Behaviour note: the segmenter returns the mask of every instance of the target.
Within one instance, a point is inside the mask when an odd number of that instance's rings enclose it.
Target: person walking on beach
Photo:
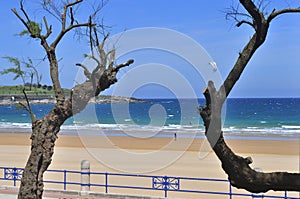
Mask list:
[[[177,138],[177,133],[175,131],[174,135],[174,139],[176,142]]]

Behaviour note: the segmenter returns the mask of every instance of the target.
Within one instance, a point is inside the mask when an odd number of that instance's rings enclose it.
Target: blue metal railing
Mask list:
[[[47,170],[45,174],[52,173],[58,174],[62,174],[62,180],[44,180],[44,184],[57,184],[63,186],[63,190],[67,190],[67,185],[73,185],[81,187],[83,186],[94,187],[103,187],[105,192],[105,193],[109,193],[109,188],[126,189],[134,189],[156,191],[163,191],[165,197],[168,197],[168,193],[172,192],[191,193],[200,194],[219,195],[228,196],[229,199],[233,199],[235,195],[236,196],[240,196],[254,198],[270,198],[293,199],[300,199],[300,197],[288,196],[288,191],[282,192],[282,196],[278,195],[261,194],[243,193],[234,193],[231,185],[228,180],[222,179],[200,178],[181,177],[173,176],[156,176],[152,175],[130,174],[113,173],[103,172],[86,172],[67,170]],[[21,180],[22,174],[24,170],[23,168],[0,167],[0,175],[4,174],[0,178],[1,181],[13,181],[13,186],[17,186],[17,182]],[[202,182],[225,183],[226,187],[228,184],[228,191],[209,191],[197,189],[194,189],[183,186],[183,184],[193,183],[197,183]],[[110,183],[110,179],[115,178],[135,178],[136,180],[141,179],[146,180],[145,186],[140,185],[136,185],[120,184]],[[81,182],[68,180],[69,175],[75,175],[79,177],[82,175],[90,175],[97,183],[82,184]]]

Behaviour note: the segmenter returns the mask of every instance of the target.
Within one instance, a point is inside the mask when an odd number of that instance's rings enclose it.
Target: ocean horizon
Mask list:
[[[146,99],[145,103],[94,104],[89,104],[84,111],[72,118],[68,119],[61,128],[60,134],[71,135],[130,136],[145,138],[150,137],[173,137],[175,133],[180,137],[188,138],[193,137],[204,138],[204,128],[202,120],[197,111],[197,107],[206,104],[204,99],[166,99]],[[250,139],[254,137],[258,139],[267,139],[271,137],[278,139],[300,139],[300,98],[228,98],[223,111],[223,127],[224,135],[232,138],[237,137],[246,139]],[[0,133],[19,133],[30,132],[31,128],[30,117],[26,110],[20,110],[14,105],[8,105],[4,106],[0,106]],[[41,118],[51,110],[53,106],[52,104],[36,104],[31,107],[37,118]]]

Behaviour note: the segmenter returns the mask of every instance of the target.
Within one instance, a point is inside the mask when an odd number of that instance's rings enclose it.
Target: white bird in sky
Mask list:
[[[216,62],[212,61],[208,63],[210,64],[208,65],[211,65],[213,69],[214,72],[218,71],[217,70],[217,66]]]

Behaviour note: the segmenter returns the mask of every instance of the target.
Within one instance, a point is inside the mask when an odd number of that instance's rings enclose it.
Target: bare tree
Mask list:
[[[227,97],[255,52],[264,42],[267,36],[270,24],[274,19],[286,13],[300,13],[300,8],[288,8],[280,10],[273,9],[271,13],[267,15],[265,3],[263,0],[258,1],[246,0],[239,0],[240,4],[245,8],[246,12],[241,12],[238,8],[234,7],[227,13],[227,17],[230,17],[236,20],[238,27],[244,24],[250,25],[254,29],[254,33],[240,54],[235,64],[226,79],[218,90],[215,87],[212,81],[209,82],[207,87],[203,93],[206,99],[206,105],[200,108],[199,112],[204,122],[205,128],[205,134],[213,150],[221,162],[223,170],[227,173],[229,180],[233,186],[247,190],[254,193],[265,192],[269,190],[281,191],[285,190],[294,191],[300,191],[300,174],[298,173],[279,172],[265,173],[256,171],[249,166],[253,162],[249,156],[245,158],[237,155],[229,148],[224,139],[221,124],[221,110],[224,102]]]
[[[44,184],[43,183],[43,175],[51,163],[54,150],[54,146],[61,126],[65,120],[78,113],[84,109],[91,98],[98,95],[102,91],[108,88],[117,81],[116,75],[121,68],[128,66],[133,63],[133,59],[126,62],[115,66],[115,50],[107,52],[103,48],[108,35],[104,35],[103,40],[99,40],[97,28],[100,27],[93,22],[99,12],[105,3],[101,0],[99,6],[95,8],[85,23],[78,22],[75,15],[76,7],[83,3],[83,0],[66,1],[61,5],[61,1],[56,2],[49,0],[43,2],[43,8],[58,20],[61,28],[56,36],[52,34],[52,26],[48,24],[47,18],[43,17],[43,25],[45,32],[44,34],[42,30],[42,25],[37,23],[30,18],[23,5],[23,0],[20,0],[20,14],[16,9],[12,9],[13,12],[26,28],[21,34],[24,35],[28,34],[31,38],[39,40],[41,45],[46,52],[49,63],[50,74],[54,88],[56,102],[54,108],[44,117],[40,119],[36,118],[30,108],[29,102],[24,106],[30,113],[32,121],[31,152],[26,165],[21,182],[18,198],[32,198],[30,199],[42,198]],[[95,56],[93,52],[89,57],[97,63],[97,67],[91,72],[83,64],[76,64],[84,69],[84,72],[87,77],[86,81],[73,87],[70,98],[66,97],[61,86],[59,78],[59,65],[56,53],[56,48],[64,36],[73,30],[78,31],[82,28],[85,28],[85,32],[89,39],[92,53],[95,46],[99,56]],[[54,38],[52,42],[49,41],[50,35]]]

